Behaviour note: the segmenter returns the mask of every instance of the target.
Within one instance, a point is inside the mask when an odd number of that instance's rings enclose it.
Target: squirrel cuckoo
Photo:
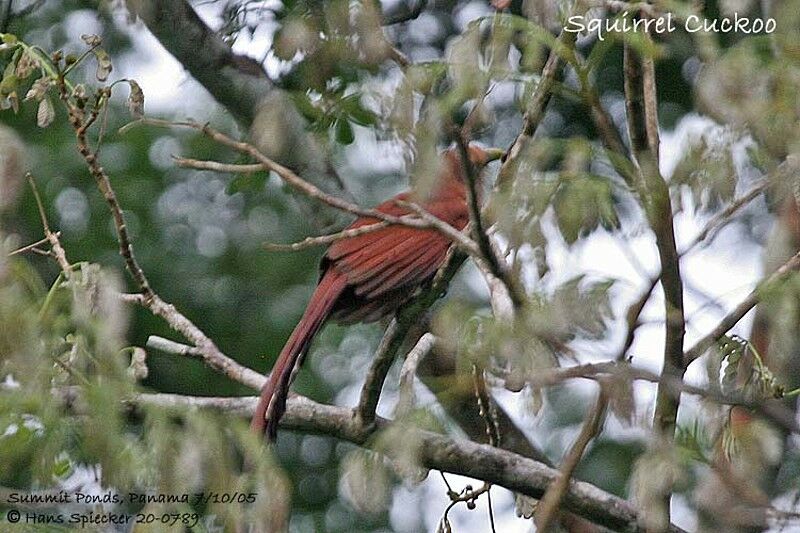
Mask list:
[[[302,317],[283,348],[262,391],[251,425],[252,429],[260,434],[266,433],[269,440],[275,440],[279,420],[284,413],[290,384],[314,337],[328,318],[347,324],[375,321],[392,313],[412,296],[415,289],[431,279],[443,263],[451,243],[449,239],[437,230],[393,225],[375,231],[339,240],[331,245],[322,259],[320,279]],[[442,154],[443,161],[431,192],[423,199],[411,191],[402,193],[376,207],[376,211],[397,216],[410,214],[409,209],[396,205],[398,200],[416,202],[429,212],[461,231],[469,221],[465,175],[458,148],[451,148]],[[470,145],[467,150],[471,163],[478,170],[502,155],[502,151]],[[375,218],[360,217],[348,227],[355,228],[378,222]]]

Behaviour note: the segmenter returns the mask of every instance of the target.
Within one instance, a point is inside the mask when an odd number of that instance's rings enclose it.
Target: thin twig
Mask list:
[[[540,388],[558,385],[568,380],[582,378],[601,382],[609,377],[663,384],[664,392],[674,398],[679,398],[682,393],[698,396],[722,405],[740,406],[754,410],[790,432],[800,434],[800,428],[791,410],[771,399],[756,401],[741,397],[723,394],[716,390],[703,388],[687,384],[680,377],[658,374],[636,367],[624,361],[608,361],[599,363],[593,363],[543,370],[526,380],[531,386]],[[493,373],[503,376],[503,369],[493,369]]]
[[[185,168],[191,168],[199,170],[206,170],[218,172],[233,173],[251,173],[268,170],[264,165],[259,163],[251,164],[231,164],[205,160],[199,160],[172,155],[172,158],[177,166]]]
[[[635,339],[636,331],[640,323],[641,314],[659,281],[658,277],[651,279],[647,287],[640,297],[636,301],[631,304],[626,312],[626,336],[623,345],[615,359],[618,361],[623,361],[627,354]]]
[[[414,379],[421,360],[428,355],[433,348],[436,340],[435,336],[432,333],[428,332],[421,336],[415,345],[407,354],[401,368],[399,380],[399,398],[397,404],[396,417],[404,415],[414,407],[416,402],[414,391]]]
[[[72,272],[72,267],[67,259],[64,249],[60,242],[58,233],[51,230],[39,192],[32,174],[28,173],[26,176],[31,187],[45,234],[45,236],[51,247],[52,253],[56,260],[66,279],[69,279]]]
[[[601,386],[595,405],[586,418],[579,434],[561,465],[559,477],[550,486],[538,504],[534,517],[537,532],[545,533],[549,531],[557,516],[563,499],[566,494],[574,472],[585,452],[588,445],[600,432],[605,415],[608,402],[607,395]]]
[[[699,340],[688,350],[683,355],[683,365],[687,366],[696,359],[700,357],[747,314],[751,310],[755,307],[760,300],[765,288],[781,280],[794,271],[800,269],[800,252],[798,252],[772,274],[760,282],[754,290],[733,309],[706,335]]]
[[[519,158],[528,142],[534,135],[545,114],[546,109],[552,95],[552,91],[555,81],[563,66],[563,61],[560,55],[563,51],[553,48],[550,52],[542,71],[541,76],[531,99],[528,103],[523,118],[523,128],[507,151],[497,177],[496,188],[501,189],[508,187],[516,172]],[[575,43],[576,33],[562,31],[557,40],[557,46],[570,47]]]
[[[21,254],[38,249],[39,246],[50,242],[47,236],[40,240],[17,249],[7,254],[9,257]],[[60,232],[55,232],[56,237],[60,237]]]
[[[718,213],[709,220],[703,228],[686,246],[679,254],[684,256],[701,243],[732,221],[732,216],[764,192],[771,184],[771,180],[765,178],[740,197],[731,202],[725,209]]]
[[[399,206],[409,209],[431,228],[434,228],[444,235],[448,237],[457,245],[472,256],[478,261],[485,263],[478,245],[468,236],[426,210],[417,203],[400,200],[394,202]]]
[[[116,231],[120,254],[123,258],[127,269],[143,294],[147,298],[152,298],[154,294],[147,278],[135,257],[125,217],[107,173],[100,165],[96,154],[91,150],[87,138],[87,130],[99,112],[100,98],[86,121],[83,120],[84,111],[77,109],[71,101],[66,85],[62,82],[58,84],[60,96],[68,111],[69,121],[75,131],[78,149],[105,200],[112,215]]]
[[[128,303],[142,305],[144,304],[144,296],[139,293],[118,293],[117,296],[121,301]]]
[[[376,223],[347,229],[331,234],[306,238],[298,242],[286,244],[274,243],[264,243],[263,246],[267,251],[297,251],[312,247],[330,244],[339,240],[350,238],[374,232],[387,227],[391,224],[385,221],[381,221]]]
[[[199,347],[186,345],[157,336],[150,335],[145,346],[175,355],[200,359],[209,366],[237,382],[259,391],[267,379],[258,372],[240,364],[224,355],[209,356],[208,352]]]
[[[481,193],[478,189],[478,178],[476,170],[470,160],[466,141],[463,136],[463,132],[459,131],[455,136],[462,167],[466,177],[467,191],[467,202],[470,220],[470,227],[473,240],[476,244],[492,275],[503,283],[505,287],[505,292],[509,297],[514,308],[519,308],[524,300],[519,294],[515,284],[511,278],[505,264],[497,257],[492,246],[481,216],[480,197]]]
[[[357,205],[327,193],[302,178],[286,167],[267,157],[251,144],[235,140],[223,133],[206,124],[200,124],[193,121],[179,121],[175,122],[160,119],[142,118],[121,128],[122,133],[135,124],[145,124],[163,127],[183,127],[197,130],[218,143],[241,153],[248,155],[260,163],[265,169],[275,173],[289,185],[307,196],[340,210],[359,216],[400,225],[424,229],[436,229],[461,246],[472,255],[478,255],[478,247],[467,236],[435,217],[431,219],[426,217],[417,218],[391,215],[372,209],[363,208]]]

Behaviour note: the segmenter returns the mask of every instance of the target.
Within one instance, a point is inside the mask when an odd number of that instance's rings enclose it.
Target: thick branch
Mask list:
[[[463,440],[455,440],[445,436],[425,431],[409,429],[408,434],[410,441],[418,444],[418,460],[423,467],[479,479],[539,499],[559,475],[558,471],[532,460],[504,450]],[[319,404],[305,398],[295,397],[288,400],[286,412],[281,421],[281,427],[309,433],[325,434],[360,445],[367,445],[374,431],[362,426],[349,409]],[[571,481],[563,502],[565,508],[592,521],[620,531],[643,531],[638,524],[636,511],[630,503],[585,482]],[[219,409],[242,416],[251,416],[258,398],[224,398],[190,397],[168,394],[142,394],[133,399],[134,403],[176,407],[205,407]],[[381,429],[389,423],[384,419],[376,418],[374,428]],[[679,532],[679,528],[672,526],[669,531]]]
[[[679,257],[676,246],[669,189],[658,168],[658,129],[656,111],[654,107],[656,89],[651,58],[642,58],[626,43],[624,50],[625,93],[628,128],[632,152],[641,174],[645,189],[642,199],[650,225],[655,234],[661,266],[661,282],[665,297],[665,316],[666,326],[663,375],[681,377],[686,369],[683,363],[683,344],[685,332],[685,321],[683,305],[683,284],[680,271]],[[674,434],[679,401],[669,396],[659,386],[654,417],[654,426],[669,437]]]
[[[274,88],[266,73],[257,61],[245,56],[235,54],[223,40],[203,22],[188,2],[184,0],[127,0],[128,8],[141,19],[169,53],[175,57],[201,85],[241,123],[248,125],[253,122],[259,101]]]
[[[428,4],[428,0],[410,0],[414,3],[411,7],[406,0],[402,0],[396,3],[392,9],[383,12],[382,17],[381,24],[386,26],[408,22],[414,20],[419,17]]]
[[[261,65],[252,58],[234,53],[228,44],[202,21],[187,0],[127,0],[128,8],[141,19],[160,42],[218,102],[249,131],[253,142],[263,152],[282,164],[305,176],[318,187],[341,196],[346,192],[331,163],[328,151],[316,136],[308,130],[306,121],[297,110],[289,95],[274,86]],[[340,214],[327,209],[313,209],[300,197],[301,204],[306,208],[319,229],[341,222]]]

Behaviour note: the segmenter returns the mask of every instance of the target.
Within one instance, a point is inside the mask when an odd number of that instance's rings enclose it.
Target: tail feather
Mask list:
[[[267,381],[262,389],[257,407],[251,422],[251,428],[260,435],[266,433],[269,440],[273,442],[277,434],[278,422],[284,413],[290,385],[295,371],[300,365],[313,338],[330,314],[333,307],[347,285],[346,277],[331,267],[321,279],[307,306],[305,313],[287,341],[276,361]]]

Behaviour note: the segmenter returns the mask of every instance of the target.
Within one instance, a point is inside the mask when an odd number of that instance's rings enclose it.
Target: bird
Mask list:
[[[290,385],[306,354],[314,337],[329,319],[344,324],[373,322],[390,315],[411,298],[417,288],[430,281],[443,263],[451,244],[451,239],[436,229],[391,225],[376,230],[340,239],[332,243],[321,260],[319,281],[300,320],[281,351],[261,392],[250,429],[272,442],[276,439],[278,423],[285,411]],[[452,147],[440,153],[441,163],[428,193],[423,196],[413,189],[399,194],[375,207],[379,212],[395,216],[410,215],[411,211],[403,202],[414,202],[433,215],[461,232],[470,220],[467,191],[467,177],[459,147]],[[478,176],[488,163],[501,157],[505,151],[483,147],[470,143],[465,151]],[[348,227],[352,229],[380,222],[376,218],[361,216]]]

